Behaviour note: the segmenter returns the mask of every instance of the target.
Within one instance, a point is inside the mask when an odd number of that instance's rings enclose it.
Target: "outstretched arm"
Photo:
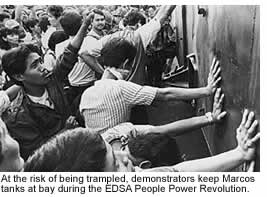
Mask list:
[[[218,155],[206,158],[190,161],[183,162],[174,166],[176,170],[181,171],[229,171],[237,167],[246,161],[249,161],[253,159],[255,154],[256,148],[256,142],[259,140],[260,136],[256,129],[258,124],[258,120],[254,120],[254,113],[252,112],[249,113],[248,110],[245,110],[243,116],[242,121],[236,132],[237,146],[235,149],[222,153]]]
[[[206,113],[206,115],[202,116],[194,117],[182,120],[179,120],[165,125],[157,126],[153,127],[146,132],[160,133],[164,133],[169,135],[176,136],[181,135],[187,132],[193,131],[198,128],[205,126],[221,121],[226,114],[226,112],[222,111],[222,107],[224,96],[225,95],[221,93],[221,88],[218,88],[215,94],[214,98],[213,109],[211,113]]]
[[[179,100],[190,100],[196,98],[206,97],[211,95],[215,92],[221,78],[220,74],[221,70],[219,65],[219,61],[218,61],[214,58],[211,65],[209,74],[208,79],[208,83],[206,87],[196,88],[171,88],[173,87],[167,88],[159,88],[155,97],[154,101],[160,101]]]

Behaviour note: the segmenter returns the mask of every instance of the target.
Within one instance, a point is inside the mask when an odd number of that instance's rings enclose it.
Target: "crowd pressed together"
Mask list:
[[[229,171],[243,163],[253,159],[259,135],[256,130],[258,123],[252,111],[244,110],[242,121],[236,131],[237,147],[231,150],[211,157],[190,161],[184,161],[173,136],[183,135],[196,129],[222,121],[226,114],[222,109],[224,95],[219,85],[222,79],[220,75],[221,70],[219,62],[215,57],[212,61],[206,87],[195,88],[176,88],[172,87],[162,88],[157,87],[163,72],[168,69],[174,57],[175,36],[170,20],[171,14],[176,6],[170,5],[158,6],[72,6],[0,6],[0,53],[1,75],[0,108],[1,114],[0,125],[0,171],[42,171],[46,172],[57,171],[168,171]],[[195,99],[210,96],[214,98],[213,110],[202,116],[193,117],[158,126],[134,124],[130,121],[131,111],[135,106],[154,105],[160,102]]]

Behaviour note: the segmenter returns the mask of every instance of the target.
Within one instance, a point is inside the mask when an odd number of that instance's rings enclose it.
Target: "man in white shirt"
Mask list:
[[[93,85],[94,81],[96,80],[95,76],[95,72],[80,58],[78,58],[78,62],[77,62],[68,76],[70,87],[67,91],[67,96],[69,104],[72,105],[72,113],[75,114],[78,108],[78,105],[80,100],[80,96],[85,89]],[[61,18],[60,19],[60,23],[65,33],[70,36],[69,40],[67,40],[61,43],[56,45],[56,57],[58,58],[63,52],[65,48],[74,37],[78,31],[82,22],[82,17],[79,13],[74,10],[68,10],[63,13]],[[91,44],[86,41],[82,44],[80,51],[84,51]]]

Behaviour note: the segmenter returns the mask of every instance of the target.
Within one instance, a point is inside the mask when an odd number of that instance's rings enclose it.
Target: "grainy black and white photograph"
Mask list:
[[[141,172],[247,172],[260,171],[260,10],[261,5],[94,5],[10,5],[0,4],[0,171],[7,172]]]

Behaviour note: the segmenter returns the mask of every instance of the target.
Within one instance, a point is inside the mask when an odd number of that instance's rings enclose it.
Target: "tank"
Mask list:
[[[179,46],[177,52],[177,56],[179,64],[183,65],[188,69],[187,76],[189,87],[201,87],[207,85],[207,78],[213,57],[215,56],[219,59],[222,71],[221,72],[222,80],[220,85],[225,95],[224,108],[227,112],[227,116],[224,121],[220,124],[203,128],[203,136],[205,140],[205,145],[208,149],[211,156],[231,149],[236,146],[236,138],[235,140],[236,129],[240,124],[244,107],[254,111],[258,120],[260,119],[260,6],[256,5],[237,5],[233,6],[219,5],[214,6],[212,5],[184,5],[178,6],[172,15],[173,19],[173,23],[176,29],[177,43]],[[198,99],[193,106],[195,115],[200,115],[212,109],[213,98]],[[260,171],[259,159],[260,155],[259,146],[258,145],[255,171]],[[245,170],[241,167],[234,171],[242,171]],[[179,79],[173,79],[174,82]],[[194,147],[196,150],[200,147]]]

